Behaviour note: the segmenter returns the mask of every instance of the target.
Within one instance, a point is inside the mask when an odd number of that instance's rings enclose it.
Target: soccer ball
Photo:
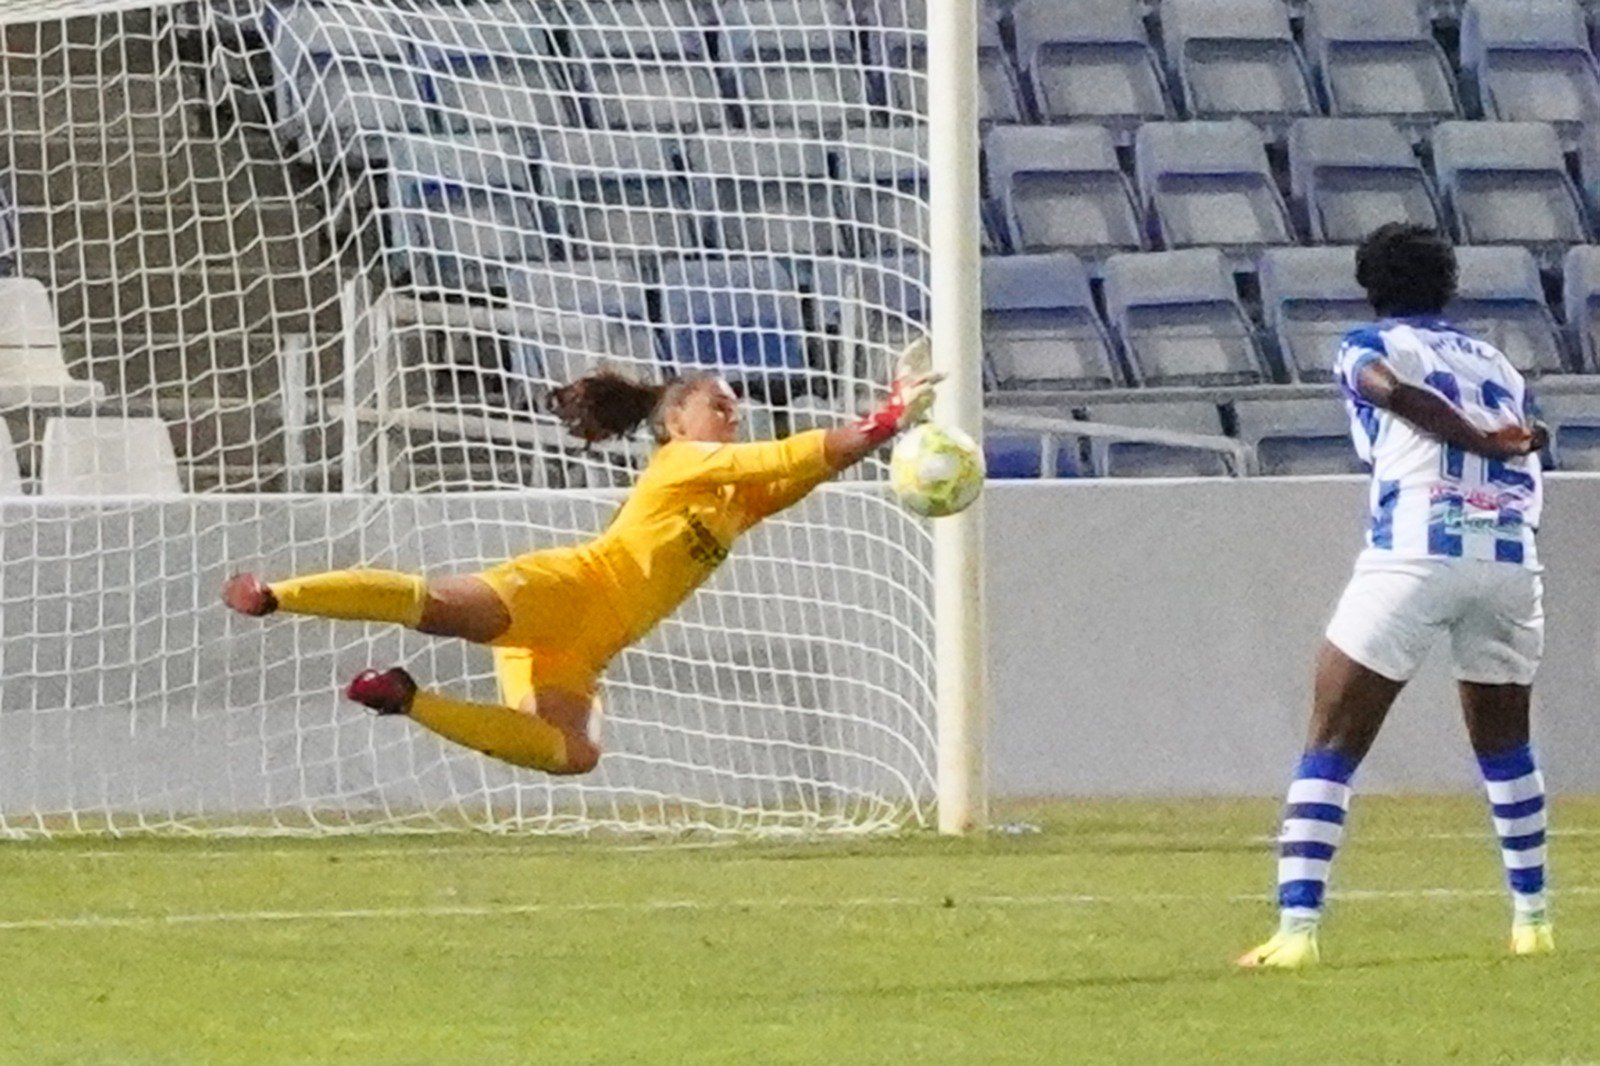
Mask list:
[[[970,436],[958,429],[929,422],[915,427],[897,442],[890,456],[891,486],[902,504],[909,510],[927,517],[949,516],[964,510],[974,502],[982,491],[985,474],[983,454]]]

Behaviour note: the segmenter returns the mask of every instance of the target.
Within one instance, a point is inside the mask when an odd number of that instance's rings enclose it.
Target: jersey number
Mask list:
[[[1483,480],[1491,484],[1520,488],[1530,491],[1534,488],[1534,480],[1528,473],[1511,468],[1502,460],[1470,456],[1485,465]],[[1435,371],[1426,376],[1424,383],[1448,399],[1458,410],[1462,407],[1459,383],[1455,376],[1447,372]],[[1455,445],[1445,445],[1442,458],[1443,474],[1448,480],[1463,480],[1469,453]],[[1485,381],[1481,387],[1481,401],[1483,406],[1492,411],[1515,399],[1511,391],[1494,381]]]

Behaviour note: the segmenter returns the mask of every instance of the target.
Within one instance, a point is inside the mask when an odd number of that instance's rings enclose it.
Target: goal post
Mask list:
[[[977,17],[979,0],[928,0],[928,69],[941,72],[929,80],[930,253],[933,363],[946,376],[933,417],[961,428],[980,442],[983,436],[981,257],[979,195]],[[984,827],[987,820],[986,743],[988,704],[982,497],[971,509],[934,524],[934,546],[939,794],[938,827],[943,834],[959,834]]]
[[[920,827],[959,833],[984,824],[981,510],[929,524],[894,504],[880,456],[752,532],[704,589],[606,674],[603,763],[591,776],[560,780],[511,768],[340,700],[340,686],[364,666],[407,665],[423,684],[489,702],[500,693],[487,651],[371,625],[230,617],[216,601],[221,580],[237,569],[271,577],[363,565],[447,575],[592,536],[604,528],[652,449],[646,438],[588,450],[565,437],[547,409],[549,390],[601,365],[649,378],[712,368],[741,386],[753,438],[842,424],[878,402],[899,348],[925,330],[948,377],[937,416],[981,433],[974,3],[865,0],[24,0],[0,7],[0,183],[9,225],[0,273],[0,327],[0,441],[18,473],[0,481],[0,838],[90,833],[364,833],[469,828],[502,832],[868,833]]]

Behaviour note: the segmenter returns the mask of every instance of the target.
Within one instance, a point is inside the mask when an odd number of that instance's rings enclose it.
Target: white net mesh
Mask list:
[[[564,440],[543,408],[548,390],[604,362],[647,376],[711,365],[745,387],[753,437],[836,423],[869,403],[894,350],[926,320],[926,124],[920,107],[922,14],[886,0],[487,2],[343,0],[164,5],[25,0],[0,7],[0,403],[12,444],[0,452],[0,834],[72,831],[340,831],[472,826],[507,830],[660,829],[865,831],[922,821],[932,794],[931,594],[926,533],[880,492],[877,464],[756,530],[705,590],[607,674],[606,759],[576,782],[514,770],[338,700],[338,685],[366,665],[406,664],[422,682],[485,701],[497,698],[486,651],[383,627],[227,616],[215,596],[231,570],[281,575],[363,565],[452,574],[598,532],[649,451],[645,442],[587,452]]]

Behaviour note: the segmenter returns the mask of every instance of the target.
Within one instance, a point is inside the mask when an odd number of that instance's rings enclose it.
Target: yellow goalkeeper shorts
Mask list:
[[[503,701],[516,707],[532,691],[553,689],[593,698],[609,661],[625,648],[630,637],[607,603],[608,591],[589,572],[575,553],[562,548],[523,555],[478,574],[500,597],[512,619],[509,629],[493,643]]]

